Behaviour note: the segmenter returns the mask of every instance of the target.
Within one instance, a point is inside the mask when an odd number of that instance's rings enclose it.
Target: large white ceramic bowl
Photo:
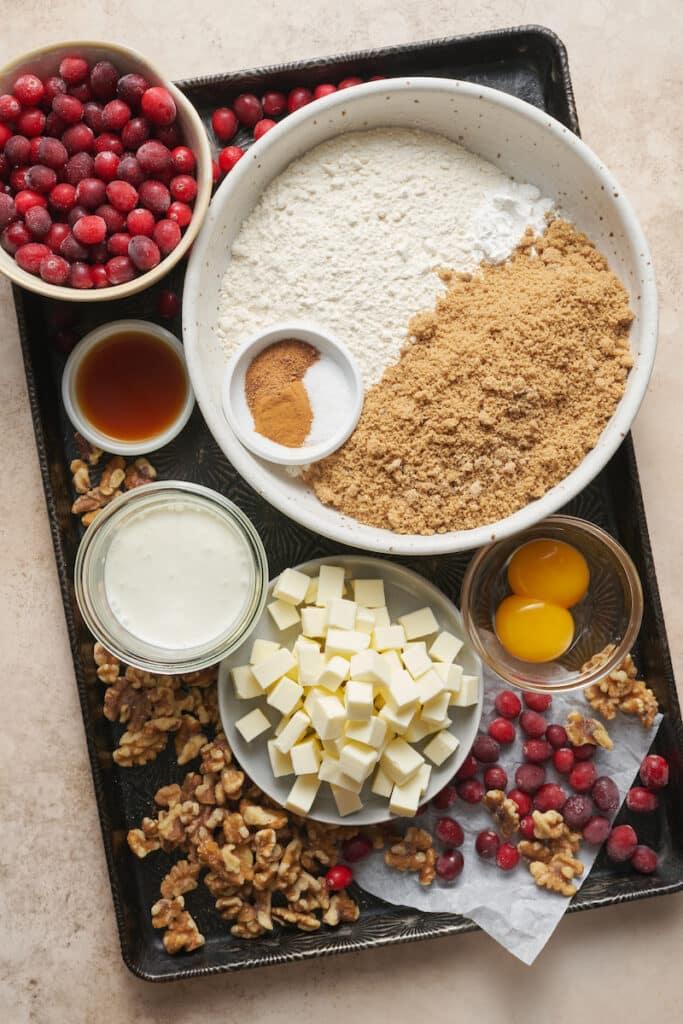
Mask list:
[[[647,243],[632,208],[618,183],[597,156],[565,126],[531,105],[496,90],[454,80],[425,78],[384,80],[337,93],[300,109],[264,136],[234,168],[218,190],[192,252],[184,287],[183,330],[187,362],[195,394],[213,436],[233,465],[261,495],[280,510],[313,531],[354,547],[397,554],[428,555],[470,549],[515,533],[554,513],[593,479],[621,443],[639,409],[651,372],[656,348],[657,304],[654,274]],[[631,331],[631,346],[635,360],[624,395],[597,444],[574,471],[541,498],[508,517],[479,528],[429,536],[399,534],[359,523],[320,503],[312,491],[283,469],[259,460],[243,447],[226,422],[221,405],[221,385],[227,360],[214,329],[218,314],[220,286],[235,235],[265,188],[290,162],[315,146],[343,132],[398,125],[437,132],[461,144],[519,180],[536,184],[543,194],[554,198],[567,216],[593,239],[628,289],[635,318]],[[269,254],[264,253],[264,275]]]

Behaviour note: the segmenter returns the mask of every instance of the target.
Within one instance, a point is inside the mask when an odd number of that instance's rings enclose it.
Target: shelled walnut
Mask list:
[[[570,742],[575,746],[581,746],[587,744],[596,745],[608,750],[613,749],[613,743],[604,725],[596,719],[583,717],[578,711],[571,711],[567,718],[566,729]]]
[[[645,729],[651,728],[658,710],[658,704],[656,696],[643,680],[637,679],[637,669],[630,654],[627,654],[621,664],[598,682],[587,687],[584,692],[585,697],[591,707],[609,721],[614,719],[618,711],[630,715],[636,715]],[[609,645],[582,666],[582,672],[601,666],[614,651],[614,645]]]
[[[520,819],[517,804],[501,790],[488,790],[483,799],[484,806],[488,809],[504,837],[509,839],[519,828]]]
[[[73,486],[77,496],[72,505],[71,512],[81,517],[82,524],[89,527],[102,509],[125,490],[130,490],[150,482],[157,477],[156,471],[147,458],[141,457],[127,465],[124,459],[118,455],[110,457],[101,470],[99,481],[93,486],[91,472],[98,464],[103,454],[102,450],[91,445],[77,433],[75,438],[81,457],[72,461],[70,465]]]
[[[388,867],[404,872],[416,872],[421,885],[427,886],[433,882],[435,875],[436,852],[433,847],[432,837],[426,830],[411,826],[403,837],[394,837],[396,840],[385,853],[384,860]]]

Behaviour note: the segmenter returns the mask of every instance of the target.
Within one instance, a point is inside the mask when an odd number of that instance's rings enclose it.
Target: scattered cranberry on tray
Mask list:
[[[573,749],[574,756],[577,761],[586,761],[591,759],[595,756],[596,749],[594,745],[589,743],[571,747],[572,751]]]
[[[308,88],[302,87],[296,87],[289,92],[287,99],[287,109],[290,114],[311,102],[313,98],[313,94]]]
[[[607,838],[611,829],[611,825],[609,819],[603,816],[597,815],[589,819],[584,827],[582,833],[584,840],[591,845],[601,845]]]
[[[524,704],[530,709],[539,713],[547,710],[552,705],[552,696],[548,694],[544,694],[532,692],[525,692],[523,695]]]
[[[549,760],[553,755],[553,749],[549,743],[543,739],[528,739],[523,745],[522,752],[526,761],[537,764],[541,764]]]
[[[254,140],[257,141],[270,130],[276,126],[276,123],[273,119],[263,118],[258,121],[254,127],[253,132]]]
[[[539,788],[535,794],[533,801],[535,809],[544,812],[551,810],[561,811],[567,799],[567,794],[557,783],[546,783]]]
[[[367,857],[372,851],[372,842],[365,836],[360,834],[349,839],[344,842],[342,848],[344,859],[351,863],[355,863]]]
[[[464,833],[462,828],[456,820],[447,816],[437,818],[434,829],[436,837],[442,842],[454,847],[460,847],[464,841]]]
[[[457,793],[456,788],[452,783],[447,785],[434,796],[432,800],[432,805],[439,810],[447,810],[457,801]]]
[[[325,876],[326,886],[332,891],[339,891],[347,887],[353,881],[353,874],[350,868],[345,865],[339,864],[329,868]]]
[[[532,809],[532,800],[530,795],[519,788],[514,788],[509,791],[508,796],[516,805],[520,816],[530,816]],[[545,772],[542,777],[545,778]]]
[[[223,173],[228,173],[244,155],[245,151],[240,146],[229,146],[221,150],[219,157],[219,164],[220,168]]]
[[[613,862],[624,862],[630,860],[638,844],[637,836],[633,828],[629,825],[618,825],[613,828],[608,836],[606,849],[607,855]]]
[[[585,794],[574,794],[568,798],[562,808],[562,815],[567,825],[572,829],[578,831],[584,828],[594,815],[595,808],[593,802],[589,796]]]
[[[505,718],[510,719],[514,719],[518,717],[522,709],[521,701],[517,695],[511,690],[503,690],[497,694],[494,702],[496,711]]]
[[[520,726],[525,735],[531,738],[541,738],[545,734],[547,726],[546,720],[537,712],[533,710],[526,710],[521,713],[520,720]]]
[[[618,788],[612,779],[607,776],[600,776],[595,782],[591,790],[591,795],[594,802],[599,809],[604,812],[609,813],[616,811],[620,804],[620,800]]]
[[[520,819],[519,831],[523,838],[530,840],[535,839],[535,824],[531,815],[527,814]]]
[[[666,760],[662,757],[658,755],[648,755],[644,759],[640,767],[640,777],[644,785],[651,789],[659,789],[664,787],[668,784],[669,778],[669,766]]]
[[[337,91],[337,87],[335,85],[323,83],[316,86],[313,91],[313,99],[320,99]]]
[[[267,118],[272,118],[280,116],[286,113],[287,109],[287,98],[284,93],[276,91],[268,91],[263,96],[261,101],[263,112]]]
[[[499,765],[493,765],[484,771],[484,782],[487,790],[494,789],[505,790],[508,783],[508,776],[506,771]]]
[[[598,776],[595,764],[591,760],[577,763],[569,774],[568,780],[569,784],[576,792],[583,793],[590,791],[597,780]]]
[[[655,811],[657,809],[659,802],[657,795],[651,791],[643,787],[636,786],[630,789],[626,797],[626,805],[629,810],[638,813],[646,813]]]
[[[517,847],[510,843],[501,843],[495,855],[496,864],[502,871],[509,871],[514,869],[518,864],[520,857]]]
[[[556,724],[552,724],[548,726],[547,725],[545,737],[554,749],[559,749],[568,746],[568,736],[566,730],[563,726]]]
[[[475,842],[475,848],[478,855],[484,859],[493,860],[500,846],[500,839],[496,832],[492,830],[484,830],[478,833]]]
[[[211,122],[214,133],[219,141],[224,142],[228,142],[233,138],[237,131],[239,123],[235,114],[230,108],[222,107],[215,110],[212,115]]]
[[[452,881],[460,875],[464,866],[464,859],[460,850],[454,849],[449,849],[437,857],[435,865],[436,874],[444,881]]]
[[[478,779],[469,779],[459,783],[457,787],[458,796],[467,803],[475,804],[480,802],[483,798],[485,794],[485,787]]]
[[[533,764],[523,764],[518,767],[515,772],[515,783],[517,788],[526,794],[532,795],[545,783],[546,777],[546,772],[542,766]]]
[[[501,744],[507,745],[513,743],[516,735],[516,731],[514,726],[511,721],[504,717],[500,717],[493,720],[488,727],[488,735]]]
[[[497,741],[490,736],[483,734],[479,734],[475,739],[472,746],[471,751],[476,760],[483,763],[492,763],[498,761],[500,754],[500,747]]]
[[[472,753],[469,753],[456,773],[454,778],[456,782],[460,782],[474,778],[478,769],[478,764]]]
[[[646,845],[637,845],[631,857],[631,864],[638,873],[645,874],[650,874],[657,870],[658,862],[658,858],[656,852]]]

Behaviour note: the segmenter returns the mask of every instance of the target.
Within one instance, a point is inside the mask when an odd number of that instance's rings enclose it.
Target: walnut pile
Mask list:
[[[508,838],[518,831],[520,820],[517,804],[501,790],[488,790],[483,799],[483,804],[490,812],[498,826],[504,838]]]
[[[613,720],[618,712],[637,716],[645,729],[651,728],[658,710],[658,704],[656,696],[643,680],[637,679],[637,669],[630,654],[627,654],[621,664],[598,682],[587,687],[584,692],[586,699],[593,709],[599,713],[607,720]],[[582,672],[601,666],[614,651],[614,645],[609,645],[582,666]]]
[[[90,444],[80,434],[76,434],[75,439],[79,450],[80,458],[73,460],[70,465],[73,486],[77,496],[72,505],[71,512],[81,517],[81,523],[87,527],[92,523],[102,509],[125,490],[130,490],[156,479],[156,471],[146,458],[142,457],[127,465],[123,457],[117,455],[109,458],[102,468],[97,484],[93,484],[90,471],[98,465],[103,454],[102,450]]]
[[[536,884],[540,887],[567,897],[572,896],[577,892],[572,880],[583,873],[584,867],[581,861],[575,856],[581,846],[581,835],[569,829],[559,811],[550,810],[543,813],[535,809],[532,813],[534,824],[534,840],[521,840],[518,845],[519,852],[527,861],[529,870]]]
[[[604,725],[596,719],[583,717],[578,711],[571,711],[568,716],[565,727],[570,741],[573,746],[579,746],[590,744],[609,750],[613,750],[613,743]]]

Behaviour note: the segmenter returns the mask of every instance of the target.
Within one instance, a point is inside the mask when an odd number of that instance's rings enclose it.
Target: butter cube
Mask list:
[[[301,612],[302,633],[307,637],[313,637],[320,638],[324,637],[327,630],[326,612],[324,608],[310,607],[304,607]]]
[[[316,686],[319,679],[325,667],[325,659],[322,653],[317,649],[311,647],[307,648],[299,648],[298,657],[299,681],[303,686]]]
[[[395,626],[380,627],[376,626],[373,635],[373,645],[374,649],[381,652],[387,650],[401,648],[406,638],[404,629],[402,625],[393,625]]]
[[[296,710],[282,729],[274,742],[275,747],[282,753],[286,754],[290,753],[291,749],[304,735],[307,731],[311,723],[309,715],[303,710]]]
[[[340,752],[346,741],[345,737],[343,734],[336,738],[331,740],[322,740],[322,745],[326,755],[338,760]]]
[[[359,782],[344,773],[337,758],[326,756],[321,763],[318,775],[319,779],[356,794],[360,793],[362,788],[363,782]]]
[[[349,657],[368,648],[370,641],[369,635],[355,630],[343,630],[335,628],[328,628],[326,636],[326,645],[325,649],[328,654],[339,654]]]
[[[387,747],[382,756],[382,766],[387,775],[399,786],[404,785],[419,769],[424,759],[416,750],[401,738],[397,737]]]
[[[432,724],[424,722],[421,716],[416,715],[405,732],[404,737],[406,741],[412,744],[417,743],[438,729],[439,725]]]
[[[418,771],[418,776],[420,779],[420,784],[421,790],[420,795],[423,796],[427,790],[429,785],[432,769],[425,761]]]
[[[394,785],[390,798],[389,809],[393,814],[405,817],[411,817],[415,816],[420,802],[421,794],[421,778],[418,771],[414,777],[403,784],[398,784]]]
[[[362,607],[358,607],[355,620],[354,629],[360,632],[371,634],[375,627],[375,618],[374,614],[370,609]]]
[[[304,775],[317,773],[319,768],[321,759],[320,748],[315,738],[311,737],[294,745],[291,749],[289,754],[295,775]]]
[[[384,663],[389,665],[391,671],[391,675],[398,673],[403,672],[403,665],[399,656],[396,650],[389,650],[380,655],[381,658]]]
[[[435,662],[434,669],[443,681],[445,689],[449,691],[452,696],[457,695],[461,686],[463,675],[463,668],[459,665],[442,662]]]
[[[386,738],[388,731],[388,724],[385,720],[374,714],[371,718],[363,721],[351,721],[347,723],[345,735],[349,739],[354,740],[376,749],[380,749]]]
[[[439,766],[456,751],[459,744],[458,740],[450,731],[442,730],[435,735],[424,747],[424,754],[435,764]]]
[[[318,586],[318,576],[310,579],[304,599],[304,604],[314,604],[317,598]]]
[[[253,642],[250,658],[250,664],[255,665],[260,663],[278,650],[280,645],[276,642],[258,638]]]
[[[284,677],[271,688],[266,699],[267,703],[284,715],[289,715],[303,696],[303,690],[302,686],[287,677]]]
[[[384,607],[386,603],[383,580],[379,579],[357,579],[352,581],[354,596],[357,603],[368,608],[373,608]]]
[[[390,798],[394,785],[392,781],[386,774],[380,764],[376,770],[371,788],[371,792],[381,797]]]
[[[343,734],[346,717],[346,711],[341,701],[335,696],[330,694],[316,698],[311,709],[311,718],[313,725],[321,740],[333,739]]]
[[[251,666],[236,666],[231,669],[231,676],[235,693],[238,698],[243,699],[251,699],[262,695],[262,691],[260,686],[252,673]]]
[[[296,666],[296,662],[290,651],[285,648],[281,648],[259,664],[252,667],[253,674],[262,689],[266,689]]]
[[[285,776],[293,773],[293,769],[290,755],[281,753],[275,745],[275,740],[272,739],[267,741],[267,747],[272,771],[275,778]]]
[[[348,660],[338,655],[334,655],[323,668],[317,682],[318,687],[322,687],[331,692],[335,692],[341,684],[349,675],[350,668]]]
[[[433,660],[450,664],[456,658],[463,646],[463,641],[446,631],[441,631],[432,644],[429,650],[429,654]]]
[[[343,597],[345,572],[343,568],[329,565],[323,565],[320,569],[318,586],[316,598],[316,605],[321,606],[326,606],[331,600]]]
[[[303,573],[288,567],[280,576],[273,589],[273,596],[277,599],[287,604],[295,606],[303,602],[307,592],[310,582],[310,577]]]
[[[382,708],[379,713],[379,718],[383,720],[396,733],[403,734],[407,731],[416,713],[416,707],[412,706],[400,711],[389,701]]]
[[[479,688],[479,681],[477,676],[469,675],[464,675],[462,679],[461,686],[456,698],[452,703],[458,707],[464,707],[476,704],[478,700]]]
[[[407,672],[397,673],[392,677],[386,690],[386,695],[394,707],[399,711],[403,711],[409,708],[416,708],[419,698],[416,684],[410,677]]]
[[[332,784],[331,788],[338,812],[342,817],[362,809],[363,804],[359,796],[346,789],[340,788],[339,786]]]
[[[353,741],[348,741],[340,751],[340,766],[343,772],[361,784],[371,773],[378,759],[378,750]]]
[[[425,674],[432,666],[432,662],[427,654],[424,646],[420,647],[412,647],[403,650],[401,656],[404,666],[415,680]]]
[[[439,675],[435,670],[431,669],[415,681],[414,685],[421,703],[426,704],[434,698],[441,694],[446,692],[444,684]]]
[[[345,699],[347,715],[352,720],[369,719],[374,710],[373,695],[373,686],[370,682],[351,680],[345,686]]]
[[[240,733],[246,742],[251,743],[255,738],[272,728],[268,719],[259,708],[256,708],[235,722],[235,727]]]
[[[390,626],[391,622],[387,607],[385,606],[373,608],[375,619],[375,628],[385,628]]]
[[[299,775],[296,780],[290,791],[285,804],[286,808],[292,812],[301,816],[306,816],[310,810],[317,794],[320,785],[320,781],[314,773],[309,775]]]
[[[300,617],[298,610],[292,605],[282,601],[277,600],[267,605],[268,610],[276,625],[279,630],[284,631],[299,623]]]
[[[346,630],[354,630],[357,610],[357,605],[355,601],[351,601],[343,598],[336,598],[329,601],[327,605],[327,626]]]
[[[350,674],[353,679],[372,683],[388,685],[392,676],[392,672],[384,657],[373,650],[365,650],[351,657],[350,666]]]
[[[443,720],[448,708],[450,700],[450,696],[449,692],[444,690],[443,692],[435,696],[423,705],[421,713],[421,718],[424,723],[437,725]]]
[[[399,616],[398,620],[404,628],[407,640],[411,640],[430,635],[438,631],[438,623],[431,608],[425,607],[418,610],[402,616]]]

